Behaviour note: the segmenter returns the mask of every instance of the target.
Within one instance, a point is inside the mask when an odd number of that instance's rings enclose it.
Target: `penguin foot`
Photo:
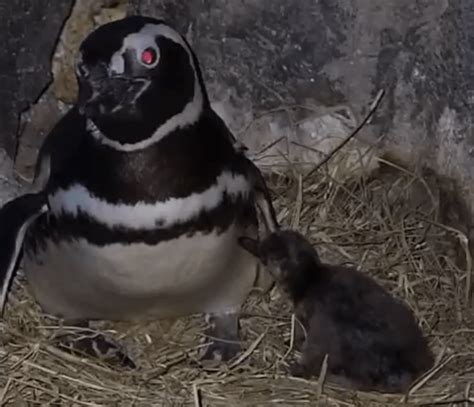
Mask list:
[[[62,350],[70,353],[82,356],[90,356],[98,359],[111,365],[135,369],[136,367],[135,363],[126,354],[121,345],[112,339],[106,337],[100,333],[95,333],[88,331],[77,333],[60,335],[56,340],[56,346]]]
[[[234,358],[242,349],[239,334],[239,319],[237,313],[217,313],[215,314],[207,314],[207,319],[210,324],[210,326],[206,332],[206,336],[212,341],[206,349],[200,360],[210,360],[218,362],[225,362]]]

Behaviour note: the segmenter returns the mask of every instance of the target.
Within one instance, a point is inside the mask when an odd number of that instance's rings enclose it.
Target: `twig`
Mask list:
[[[48,353],[61,359],[66,362],[85,365],[89,367],[105,373],[116,374],[121,374],[116,372],[111,369],[95,363],[88,358],[84,357],[80,357],[73,354],[70,354],[50,345],[45,345],[44,350]]]
[[[352,133],[348,136],[331,152],[316,166],[309,172],[305,175],[305,179],[309,177],[313,174],[320,168],[324,165],[340,150],[354,137],[359,133],[362,128],[366,125],[373,115],[377,109],[385,93],[383,89],[378,92],[378,93],[371,105],[369,111],[365,117],[362,121]]]
[[[471,405],[471,404],[474,400],[474,399],[464,398],[457,398],[453,399],[437,400],[427,401],[429,402],[416,403],[417,406],[421,407],[442,406],[447,405],[452,406],[458,404],[467,403],[467,405]]]
[[[300,173],[299,175],[298,173],[298,188],[295,206],[294,215],[291,224],[292,229],[296,229],[300,226],[301,214],[303,202],[303,178]]]
[[[295,337],[296,323],[296,317],[294,313],[293,313],[291,317],[291,334],[289,347],[282,359],[283,360],[285,360],[294,348]]]
[[[435,366],[418,379],[412,386],[406,395],[402,398],[401,402],[408,402],[408,396],[413,395],[417,391],[421,389],[425,384],[439,372],[453,360],[461,356],[470,355],[472,353],[460,353],[452,355],[447,358],[442,362]]]
[[[64,394],[59,394],[55,391],[44,387],[37,384],[31,380],[25,380],[17,378],[14,378],[11,380],[17,384],[21,384],[26,388],[31,388],[57,398],[58,397],[69,402],[68,405],[81,406],[95,407],[99,406],[96,403],[79,400],[77,397],[71,397]],[[17,401],[15,398],[13,401]]]
[[[466,401],[466,407],[468,407],[469,406],[470,396],[471,383],[468,383],[466,386],[464,394]]]
[[[200,391],[197,386],[195,382],[192,387],[193,387],[194,406],[197,407],[202,407],[202,401]]]
[[[255,158],[260,156],[278,143],[286,137],[284,136],[280,136],[280,137],[264,146],[262,149],[255,154],[254,155]]]
[[[320,371],[317,384],[316,396],[318,400],[320,399],[322,395],[328,367],[328,359],[329,355],[327,354],[326,354],[323,360]]]
[[[249,357],[255,350],[259,345],[265,336],[267,332],[266,330],[265,332],[260,335],[239,358],[232,363],[230,364],[229,368],[232,369],[239,365]]]
[[[429,219],[424,216],[425,215],[415,210],[415,214],[418,214],[419,218],[426,222],[445,230],[454,234],[457,238],[459,242],[463,249],[465,255],[466,261],[466,280],[465,297],[464,299],[466,308],[470,306],[472,299],[473,281],[473,264],[471,252],[469,246],[469,239],[466,234],[461,231],[457,229]]]
[[[7,399],[7,395],[13,380],[13,378],[11,377],[9,377],[6,384],[3,389],[0,395],[0,406],[3,406],[7,404],[8,403]]]
[[[403,173],[412,177],[418,181],[423,185],[426,190],[427,194],[428,194],[433,205],[433,208],[437,206],[436,200],[431,189],[425,179],[414,172],[395,163],[380,157],[376,159],[381,163],[391,167]]]

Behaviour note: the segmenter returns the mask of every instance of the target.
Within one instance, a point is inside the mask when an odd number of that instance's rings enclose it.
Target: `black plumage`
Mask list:
[[[212,109],[196,56],[184,37],[163,21],[149,17],[133,16],[101,26],[87,37],[80,47],[76,68],[79,88],[78,102],[57,124],[47,137],[40,151],[36,174],[36,187],[48,203],[49,211],[40,215],[28,229],[23,243],[25,274],[33,294],[45,311],[63,318],[76,320],[146,318],[203,312],[216,315],[222,326],[229,326],[237,317],[237,311],[256,281],[258,273],[254,259],[238,247],[237,238],[241,232],[257,234],[256,202],[274,216],[269,193],[258,169],[235,144],[235,139],[223,121]],[[236,348],[224,349],[226,342],[216,343],[211,353],[217,350],[230,357],[235,354]],[[7,238],[15,240],[19,231],[8,228]],[[227,339],[236,342],[236,330],[230,330]]]
[[[271,234],[260,243],[253,239],[240,238],[241,245],[259,258],[274,277],[278,285],[290,296],[295,308],[295,316],[302,324],[307,334],[302,346],[302,360],[292,368],[293,374],[308,377],[319,374],[326,353],[328,356],[328,374],[335,381],[362,390],[376,390],[384,392],[404,392],[414,380],[433,365],[433,355],[411,311],[407,305],[396,299],[370,277],[353,268],[326,264],[321,262],[315,249],[302,235],[294,231],[278,231]]]

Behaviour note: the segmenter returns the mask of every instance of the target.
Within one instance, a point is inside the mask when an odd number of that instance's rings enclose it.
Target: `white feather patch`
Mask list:
[[[217,179],[216,183],[201,193],[194,193],[184,198],[171,198],[165,201],[152,204],[140,202],[134,205],[118,204],[113,204],[94,196],[84,186],[76,184],[66,189],[60,189],[49,197],[51,211],[56,214],[65,213],[76,217],[80,211],[85,213],[97,221],[110,227],[121,226],[133,229],[143,229],[150,230],[158,228],[165,228],[188,221],[194,218],[202,211],[209,211],[217,207],[222,201],[226,192],[231,198],[248,195],[250,191],[250,185],[247,179],[241,175],[234,175],[228,172],[223,172]]]
[[[35,297],[45,312],[68,319],[105,319],[120,320],[177,316],[205,312],[224,312],[237,307],[244,301],[255,278],[257,260],[236,246],[237,237],[250,232],[235,223],[224,232],[198,233],[192,236],[182,235],[174,239],[154,245],[142,243],[123,244],[117,243],[104,246],[96,246],[83,239],[56,242],[47,241],[43,252],[34,258],[25,257],[25,272]]]

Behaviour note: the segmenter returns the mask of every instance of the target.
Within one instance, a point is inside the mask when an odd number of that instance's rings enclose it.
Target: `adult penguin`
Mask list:
[[[3,284],[2,307],[23,246],[25,274],[33,295],[45,312],[62,318],[71,324],[83,326],[92,320],[127,320],[141,318],[157,318],[202,313],[209,315],[211,329],[209,333],[214,339],[204,357],[228,360],[239,351],[238,313],[250,290],[260,283],[257,260],[238,245],[238,237],[258,235],[257,205],[269,216],[275,218],[267,189],[259,171],[247,158],[224,123],[211,107],[196,56],[184,37],[162,20],[140,16],[133,16],[101,26],[86,38],[80,48],[76,71],[79,87],[78,102],[60,121],[48,136],[40,152],[37,168],[37,192],[11,201],[0,210],[0,276]],[[82,339],[77,347],[106,357],[116,357],[121,349],[101,335]]]

